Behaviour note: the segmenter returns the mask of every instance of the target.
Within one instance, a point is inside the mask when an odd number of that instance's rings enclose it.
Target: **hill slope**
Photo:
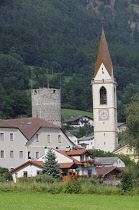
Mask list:
[[[104,26],[114,67],[114,72],[118,85],[117,89],[118,95],[118,114],[121,121],[125,120],[124,111],[126,104],[130,102],[132,95],[139,91],[139,81],[138,77],[139,61],[138,57],[139,47],[139,2],[136,0],[78,0],[46,0],[10,0],[4,1],[0,1],[0,12],[1,16],[0,29],[0,48],[1,52],[0,57],[1,61],[0,70],[1,78],[5,77],[4,82],[0,81],[1,92],[0,99],[0,114],[1,118],[5,118],[14,117],[20,113],[30,115],[31,106],[28,98],[27,106],[24,106],[20,96],[22,94],[15,92],[29,88],[29,79],[33,80],[32,88],[44,87],[48,87],[62,88],[62,106],[69,107],[80,110],[92,111],[92,101],[90,81],[93,76],[94,66],[96,58],[101,30],[101,20],[104,16]],[[3,53],[6,60],[10,61],[6,68],[12,70],[3,72],[5,64],[3,60]],[[20,63],[20,71],[16,70],[16,65],[13,65],[11,56],[16,59],[15,63]],[[18,98],[18,111],[14,104]],[[27,95],[23,94],[24,101],[27,101]],[[64,77],[69,76],[73,78],[69,80]],[[28,69],[27,65],[34,66]],[[52,78],[49,77],[48,74],[52,74]],[[12,73],[15,77],[10,77]],[[14,97],[10,94],[14,92]],[[8,84],[16,84],[12,86]],[[17,71],[17,74],[13,73]],[[18,81],[17,85],[15,81]]]

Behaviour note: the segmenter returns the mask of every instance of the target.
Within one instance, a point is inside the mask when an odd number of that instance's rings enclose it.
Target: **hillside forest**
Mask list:
[[[31,116],[31,101],[30,92],[31,88],[40,88],[44,87],[61,88],[62,98],[62,108],[67,108],[92,112],[92,102],[91,79],[93,78],[94,70],[101,32],[101,21],[103,16],[104,22],[104,28],[113,64],[114,73],[117,83],[118,119],[119,123],[125,121],[125,108],[131,101],[133,95],[139,92],[139,61],[138,57],[139,53],[139,1],[137,0],[60,0],[1,0],[0,3],[0,88],[0,118],[14,118],[20,115]]]

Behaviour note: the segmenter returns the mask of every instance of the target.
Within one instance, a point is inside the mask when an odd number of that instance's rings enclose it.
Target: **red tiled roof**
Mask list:
[[[41,168],[43,168],[44,164],[44,162],[42,161],[29,161],[12,170],[9,172],[13,174],[14,173],[17,171],[18,171],[22,168],[26,167],[28,165],[33,165],[37,166]],[[74,167],[75,169],[76,165],[74,162],[69,162],[71,163],[57,163],[58,166],[59,164],[61,169],[66,168],[70,168]]]
[[[97,60],[95,65],[95,69],[94,76],[95,77],[99,69],[101,64],[103,63],[108,72],[111,77],[113,73],[112,70],[112,62],[111,60],[109,51],[107,43],[105,36],[104,30],[102,28],[102,32],[100,41],[98,53]]]
[[[21,118],[19,119],[15,119],[5,120],[6,123],[10,124],[10,126],[15,126],[19,128],[20,130],[25,136],[28,140],[42,127],[56,128],[60,128],[59,127],[42,119],[38,118]]]
[[[67,151],[66,151],[60,150],[62,151],[56,151],[63,155],[67,157],[72,160],[74,160],[72,161],[78,165],[82,165],[82,163],[81,162],[77,160],[72,157],[68,156]]]
[[[72,156],[76,156],[81,155],[85,153],[89,153],[90,155],[89,151],[85,150],[71,150],[67,152],[66,151],[67,155]]]
[[[97,161],[96,162],[95,160],[94,165],[101,165],[101,163]]]
[[[5,128],[10,127],[11,128],[12,127],[16,128],[16,126],[11,125],[7,122],[4,120],[0,120],[0,127],[7,127]]]
[[[27,162],[10,171],[12,173],[13,173],[21,169],[22,168],[26,167],[28,165],[35,165],[41,168],[43,168],[43,161],[27,161]]]
[[[122,170],[115,166],[111,166],[113,167],[100,167],[96,168],[97,174],[98,175],[102,175],[103,177],[107,174],[114,170],[118,171],[119,172],[123,171]]]
[[[117,167],[121,170],[127,172],[129,171],[129,168],[127,167]]]
[[[66,168],[70,168],[74,167],[75,169],[76,164],[73,162],[69,162],[71,163],[58,163],[58,166],[59,164],[61,169]]]

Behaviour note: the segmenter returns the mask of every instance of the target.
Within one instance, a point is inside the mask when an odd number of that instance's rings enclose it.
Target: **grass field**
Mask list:
[[[93,117],[91,112],[82,111],[78,110],[68,109],[61,109],[62,118],[65,120],[71,117],[72,116],[84,116],[84,115],[89,117],[92,118]]]
[[[83,210],[81,209],[90,210],[138,210],[139,208],[139,198],[138,196],[134,196],[112,195],[97,195],[91,194],[93,195],[81,194],[50,194],[46,193],[30,192],[0,192],[0,209],[3,210],[35,210],[39,209],[40,210],[44,209],[49,210],[61,210],[59,209],[68,210]]]

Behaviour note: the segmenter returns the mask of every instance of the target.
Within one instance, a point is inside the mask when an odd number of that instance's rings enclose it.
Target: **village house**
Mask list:
[[[23,164],[29,160],[36,160],[41,156],[44,154],[44,148],[46,147],[50,147],[63,150],[66,150],[66,148],[70,148],[71,149],[75,146],[73,142],[69,139],[61,129],[61,128],[40,118],[19,118],[21,119],[1,120],[0,121],[0,167],[5,167],[11,170],[22,164]]]
[[[75,116],[77,117],[72,117],[62,122],[64,126],[65,125],[68,125],[74,127],[83,127],[84,125],[88,125],[93,126],[93,119],[87,116]]]
[[[95,160],[96,161],[100,163],[101,165],[101,167],[113,167],[111,166],[120,167],[125,167],[125,163],[118,157],[96,157]]]
[[[93,135],[84,136],[80,138],[78,138],[78,145],[82,147],[83,147],[83,148],[88,150],[89,149],[94,149],[94,135],[92,134]]]
[[[116,154],[122,154],[127,155],[131,158],[130,159],[136,162],[138,162],[139,158],[138,154],[137,154],[135,149],[130,147],[129,145],[123,145],[125,146],[120,146],[116,149],[115,149],[113,153]]]

